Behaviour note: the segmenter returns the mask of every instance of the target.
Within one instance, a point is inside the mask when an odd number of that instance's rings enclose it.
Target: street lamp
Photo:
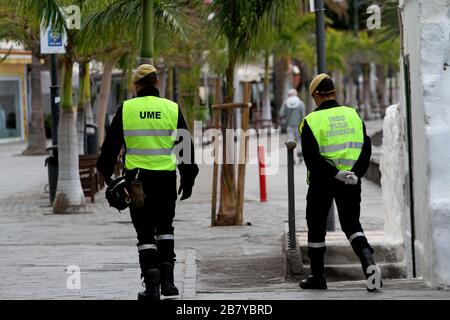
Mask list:
[[[324,18],[325,14],[324,0],[315,0],[315,4],[314,9],[316,17],[316,44],[317,56],[318,74],[327,72],[326,68],[325,33],[325,27]]]

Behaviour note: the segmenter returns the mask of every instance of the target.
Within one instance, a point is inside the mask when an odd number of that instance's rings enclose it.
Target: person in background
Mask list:
[[[298,130],[299,124],[302,122],[305,115],[305,107],[303,102],[298,96],[297,89],[290,89],[288,92],[288,97],[283,103],[280,110],[279,117],[285,119],[284,124],[285,122],[287,134],[289,140],[293,140],[297,142],[297,149],[298,163],[302,163],[303,159],[301,144],[301,138],[300,134]]]

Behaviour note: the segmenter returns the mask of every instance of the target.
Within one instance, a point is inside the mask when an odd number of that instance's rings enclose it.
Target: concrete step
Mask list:
[[[389,238],[384,232],[372,231],[365,232],[367,239],[375,251],[374,256],[376,263],[397,263],[405,260],[403,244],[402,240]],[[355,254],[344,233],[340,231],[328,232],[326,238],[326,247],[325,264],[330,265],[336,265],[359,264],[360,263],[359,259]],[[307,232],[298,232],[297,234],[298,244],[301,250],[302,260],[304,264],[309,264],[309,259],[307,255]]]
[[[340,281],[365,280],[359,260],[342,231],[327,233],[326,240],[327,249],[325,257],[325,268],[328,281]],[[390,237],[382,231],[369,231],[364,233],[375,251],[374,257],[381,272],[382,278],[387,279],[398,279],[407,277],[407,268],[403,244],[401,240]],[[307,232],[297,232],[297,241],[301,256],[302,268],[301,273],[305,274],[309,274],[309,260],[307,254]],[[299,272],[290,272],[293,274],[299,274]]]
[[[364,280],[365,278],[360,264],[342,264],[338,265],[325,265],[325,270],[327,281],[333,282],[336,281],[343,281]],[[377,264],[380,269],[382,279],[399,279],[407,277],[406,268],[406,261],[402,262],[394,263],[379,263]],[[303,265],[303,269],[306,274],[310,274],[310,265]]]

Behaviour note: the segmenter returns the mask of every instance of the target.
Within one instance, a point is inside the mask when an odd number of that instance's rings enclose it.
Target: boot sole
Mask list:
[[[157,301],[161,300],[160,297],[161,296],[142,296],[138,294],[137,300],[140,301]]]
[[[327,290],[327,285],[316,287],[305,287],[301,285],[299,285],[300,287],[301,288],[305,290]]]

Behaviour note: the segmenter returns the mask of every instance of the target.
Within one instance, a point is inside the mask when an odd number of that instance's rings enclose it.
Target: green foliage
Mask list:
[[[229,59],[232,62],[248,58],[253,40],[258,33],[270,32],[272,28],[281,26],[290,10],[296,7],[298,1],[288,0],[248,0],[244,1],[236,0],[215,0],[209,7],[208,13],[214,15],[211,21],[212,29],[216,36],[224,36],[227,40]]]
[[[198,103],[198,90],[199,82],[201,71],[199,67],[193,67],[184,70],[183,69],[179,76],[179,80],[180,100],[186,119],[186,121],[190,129],[193,129],[193,121],[195,120],[196,114],[195,107]]]
[[[96,46],[105,47],[111,47],[111,44],[117,44],[122,47],[136,49],[141,42],[143,37],[141,27],[142,22],[143,6],[142,0],[102,0],[108,4],[101,6],[85,19],[83,23],[83,33],[82,38],[88,43],[96,43]],[[155,45],[155,50],[162,38],[166,39],[168,35],[175,35],[181,38],[187,38],[189,34],[190,28],[184,8],[193,6],[198,1],[193,1],[188,4],[186,2],[178,0],[154,0],[154,30],[156,38]],[[86,50],[91,49],[88,46]]]

